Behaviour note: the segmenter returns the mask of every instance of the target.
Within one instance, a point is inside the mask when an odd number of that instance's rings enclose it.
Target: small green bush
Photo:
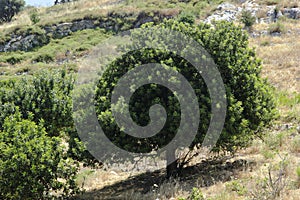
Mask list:
[[[285,26],[280,22],[278,21],[275,23],[270,24],[269,29],[269,33],[285,33],[286,29]]]
[[[23,59],[24,58],[20,55],[11,55],[13,56],[8,56],[10,57],[6,58],[6,62],[10,64],[14,65],[21,62]]]
[[[237,194],[241,196],[246,194],[247,192],[247,188],[243,185],[242,185],[240,181],[233,181],[231,182],[226,184],[226,187],[228,190],[236,192]]]
[[[251,12],[248,10],[244,10],[242,11],[241,22],[246,26],[244,27],[249,27],[249,28],[253,26],[256,20],[255,16],[252,16]]]
[[[41,54],[37,56],[37,57],[33,59],[33,62],[42,62],[49,63],[54,61],[54,55],[47,53],[43,54]]]
[[[40,17],[39,17],[37,12],[32,12],[30,15],[30,19],[33,24],[36,24],[40,21]]]
[[[21,114],[17,110],[17,113],[6,118],[3,126],[3,130],[0,134],[0,199],[48,199],[53,198],[52,194],[57,194],[57,196],[68,197],[78,193],[79,189],[75,182],[75,177],[78,170],[78,165],[71,159],[65,159],[64,151],[59,139],[55,137],[49,138],[42,123],[38,125],[30,120],[25,120],[21,118]]]
[[[188,198],[188,200],[204,200],[204,197],[201,191],[199,191],[201,190],[197,188],[193,188],[192,192]]]
[[[194,24],[195,20],[195,16],[193,14],[185,12],[181,12],[183,13],[180,13],[178,17],[178,21],[181,22],[190,24]]]

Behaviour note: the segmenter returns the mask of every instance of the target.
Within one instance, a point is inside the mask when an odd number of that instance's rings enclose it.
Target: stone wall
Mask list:
[[[20,34],[12,33],[9,40],[0,45],[0,52],[5,52],[21,50],[22,51],[28,51],[36,47],[42,46],[50,42],[50,38],[62,38],[67,36],[74,32],[86,29],[102,28],[109,31],[117,32],[139,27],[143,24],[147,22],[152,22],[157,23],[161,22],[165,18],[171,18],[175,16],[159,13],[161,12],[148,13],[142,12],[137,15],[133,13],[125,14],[111,13],[104,17],[95,19],[89,19],[89,18],[72,21],[72,22],[56,24],[42,27],[43,33]]]

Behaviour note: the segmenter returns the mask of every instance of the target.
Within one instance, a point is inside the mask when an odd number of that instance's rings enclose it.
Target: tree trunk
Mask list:
[[[166,166],[167,172],[167,178],[173,177],[177,175],[178,173],[178,168],[177,163],[178,165],[175,154],[176,149],[170,149],[169,151],[169,148],[166,152],[167,168]]]

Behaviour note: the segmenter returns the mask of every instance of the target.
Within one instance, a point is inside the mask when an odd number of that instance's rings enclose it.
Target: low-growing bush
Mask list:
[[[32,12],[30,15],[30,19],[33,24],[36,24],[40,21],[40,17],[39,17],[37,12]]]
[[[13,56],[8,56],[10,57],[6,58],[6,62],[10,64],[14,65],[21,62],[23,59],[23,57],[19,55],[11,55]]]
[[[255,16],[252,15],[251,11],[247,10],[243,10],[242,13],[241,17],[241,21],[245,26],[245,27],[249,28],[253,26],[256,20]]]
[[[54,55],[52,55],[47,53],[45,54],[41,54],[37,56],[37,57],[33,59],[33,62],[42,62],[49,63],[54,61]]]
[[[195,16],[193,14],[185,12],[183,12],[179,14],[178,19],[179,22],[189,23],[190,24],[194,24],[195,20]]]
[[[226,184],[226,189],[228,189],[228,190],[236,192],[237,194],[241,196],[246,194],[247,192],[247,188],[239,181],[233,180],[235,181],[230,182]]]
[[[285,33],[286,29],[285,26],[280,22],[278,21],[275,23],[270,24],[269,28],[269,32],[272,34],[273,33]]]

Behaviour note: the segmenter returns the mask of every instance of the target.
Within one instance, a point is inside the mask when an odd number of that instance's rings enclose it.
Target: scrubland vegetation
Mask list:
[[[154,161],[155,169],[149,171],[147,161],[114,165],[107,165],[96,160],[86,149],[78,136],[74,125],[72,105],[72,95],[79,65],[96,45],[116,33],[98,28],[78,31],[62,38],[51,38],[43,46],[27,51],[0,52],[0,199],[46,199],[57,198],[94,199],[187,199],[191,200],[204,199],[216,200],[245,199],[298,199],[300,194],[300,122],[300,72],[299,63],[300,47],[300,21],[282,17],[277,23],[265,24],[253,23],[250,18],[251,31],[281,32],[280,36],[265,35],[251,38],[242,27],[249,21],[240,20],[232,24],[223,22],[218,25],[220,29],[214,32],[204,25],[197,28],[198,33],[192,32],[195,38],[199,39],[213,56],[220,69],[224,73],[230,110],[224,130],[215,152],[210,153],[208,157],[201,156],[202,149],[194,150],[189,162],[184,165],[179,175],[172,178],[166,179],[165,163],[160,160]],[[197,24],[215,10],[222,1],[217,0],[209,1],[149,0],[145,1],[135,0],[116,1],[96,0],[81,0],[45,8],[28,7],[13,17],[12,22],[0,24],[0,43],[7,41],[12,34],[33,33],[43,34],[43,26],[87,19],[107,18],[112,12],[122,16],[129,13],[135,13],[129,17],[136,19],[139,13],[160,13],[174,16],[179,22],[173,23],[182,31],[188,33],[193,23]],[[299,1],[260,0],[256,2],[264,6],[275,5],[279,8],[298,7]],[[107,88],[101,88],[114,74],[107,73],[103,84],[99,84],[98,96],[109,96]],[[251,71],[254,85],[240,85],[240,81]],[[152,54],[156,58],[160,56],[159,52],[150,51],[137,58],[146,61],[153,61],[145,55]],[[106,124],[111,134],[117,132],[108,122],[112,119],[108,118],[101,123]],[[112,64],[123,71],[122,59]],[[165,59],[164,63],[175,66],[176,62]],[[238,40],[231,40],[230,34],[235,34]],[[209,110],[202,109],[203,113],[209,116]],[[98,104],[100,110],[109,109]],[[129,55],[127,62],[134,61]],[[234,5],[240,1],[231,0]],[[238,73],[242,68],[245,74]],[[247,63],[240,66],[235,63]],[[229,45],[236,47],[230,50]],[[262,79],[267,77],[267,83]]]

